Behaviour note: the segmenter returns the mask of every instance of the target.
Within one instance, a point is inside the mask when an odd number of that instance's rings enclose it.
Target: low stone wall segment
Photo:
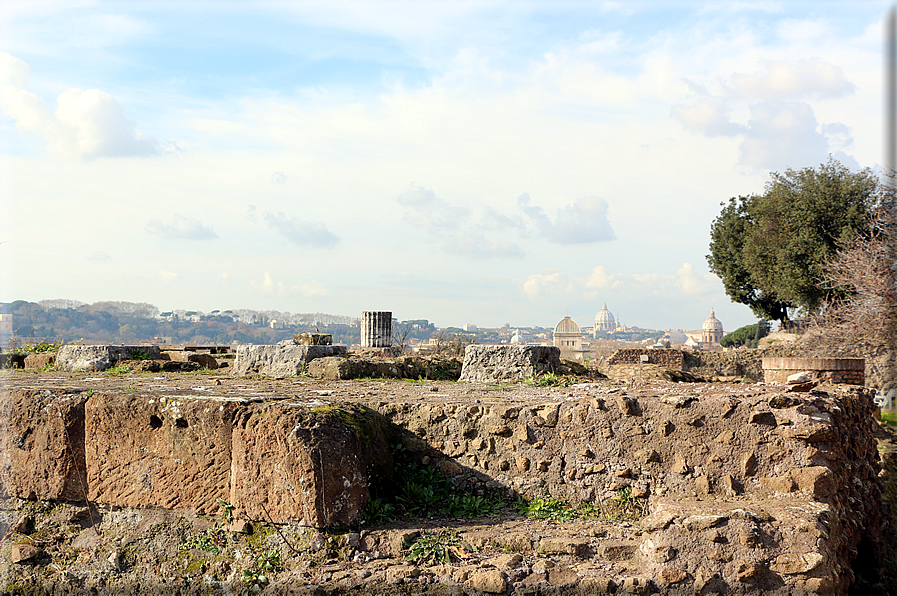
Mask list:
[[[536,497],[552,496],[573,504],[601,504],[624,495],[647,499],[651,512],[627,541],[580,540],[573,555],[623,560],[660,593],[673,595],[716,592],[743,594],[846,594],[853,577],[852,562],[862,557],[880,561],[883,540],[882,497],[870,391],[860,386],[831,386],[800,394],[775,385],[658,384],[633,389],[607,382],[548,389],[517,384],[486,390],[469,383],[432,384],[421,396],[405,395],[404,385],[379,382],[329,384],[327,389],[305,379],[290,381],[289,388],[277,394],[272,383],[243,386],[244,381],[222,377],[228,384],[182,390],[95,391],[84,388],[6,387],[0,396],[0,495],[37,500],[83,500],[85,490],[92,501],[120,507],[164,507],[217,515],[219,497],[232,503],[238,516],[321,528],[348,526],[361,521],[372,483],[390,481],[393,445],[401,443],[403,452],[421,465],[437,467],[459,490]]]
[[[472,344],[465,348],[464,360],[459,381],[468,382],[504,382],[518,380],[560,370],[560,348],[549,346],[484,345]]]
[[[299,344],[292,340],[287,340],[275,345],[259,345],[249,344],[237,346],[233,374],[239,376],[254,374],[272,377],[296,376],[303,373],[308,363],[317,358],[330,357],[348,357],[348,352],[345,346]]]

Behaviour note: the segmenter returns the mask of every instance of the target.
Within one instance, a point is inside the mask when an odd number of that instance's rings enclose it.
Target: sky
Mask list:
[[[695,330],[714,310],[728,332],[757,320],[748,307],[732,303],[707,265],[710,225],[730,197],[762,192],[771,172],[819,166],[831,155],[852,169],[877,168],[882,159],[882,24],[887,2],[465,1],[440,2],[335,0],[306,2],[0,0],[0,260],[0,301],[66,298],[88,302],[120,300],[205,312],[241,308],[360,316],[362,310],[388,310],[401,320],[425,318],[441,326],[553,326],[566,315],[589,327],[604,303],[626,326]]]

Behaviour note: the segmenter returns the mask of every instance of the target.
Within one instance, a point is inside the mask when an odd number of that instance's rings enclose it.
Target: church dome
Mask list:
[[[519,329],[517,329],[512,337],[510,341],[513,344],[517,344],[522,343],[522,340]]]
[[[723,336],[723,325],[715,316],[714,310],[712,308],[710,317],[704,322],[702,329],[702,342],[712,344],[719,343]]]
[[[581,329],[579,325],[568,316],[566,317],[558,323],[554,331],[555,334],[582,334]]]
[[[597,331],[613,331],[616,327],[616,323],[612,314],[608,309],[605,302],[602,309],[596,316],[594,329]]]
[[[721,322],[715,317],[715,313],[712,308],[710,317],[704,322],[702,329],[704,331],[723,332],[723,326]]]

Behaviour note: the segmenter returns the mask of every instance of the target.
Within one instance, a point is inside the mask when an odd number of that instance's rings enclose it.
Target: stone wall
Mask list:
[[[274,345],[254,345],[250,344],[237,346],[233,375],[243,375],[256,374],[272,377],[294,376],[303,373],[308,363],[317,358],[337,356],[342,357],[348,357],[348,352],[345,346],[299,344],[292,340],[286,340]]]
[[[816,358],[780,357],[778,358],[763,358],[764,381],[771,383],[785,383],[790,375],[801,372],[807,372],[817,379],[834,383],[857,385],[865,385],[865,359],[843,358]]]
[[[229,500],[240,514],[261,520],[266,512],[275,523],[298,522],[311,527],[338,527],[360,522],[367,501],[369,483],[390,476],[389,425],[377,413],[359,406],[336,407],[293,400],[266,403],[182,394],[111,394],[82,391],[54,392],[47,390],[13,389],[0,393],[0,497],[17,497],[35,500],[86,500],[121,507],[161,507],[211,513],[219,511],[218,498]]]
[[[608,365],[648,363],[675,369],[680,370],[684,370],[684,355],[681,350],[669,349],[621,349],[614,353],[607,362]],[[642,359],[643,355],[648,357],[647,362]]]

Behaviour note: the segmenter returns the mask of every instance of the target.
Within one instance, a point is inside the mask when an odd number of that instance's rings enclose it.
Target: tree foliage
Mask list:
[[[719,344],[724,347],[735,346],[746,346],[750,348],[754,348],[758,347],[759,340],[769,334],[769,322],[764,320],[755,324],[742,327],[722,337]]]
[[[772,174],[763,194],[732,198],[712,224],[709,263],[711,271],[722,280],[727,293],[735,302],[746,304],[760,317],[784,321],[789,319],[789,312],[814,313],[823,303],[848,293],[849,289],[824,284],[824,267],[836,254],[839,247],[858,238],[869,237],[869,215],[880,195],[879,179],[868,169],[855,173],[830,157],[828,162],[817,167]]]

